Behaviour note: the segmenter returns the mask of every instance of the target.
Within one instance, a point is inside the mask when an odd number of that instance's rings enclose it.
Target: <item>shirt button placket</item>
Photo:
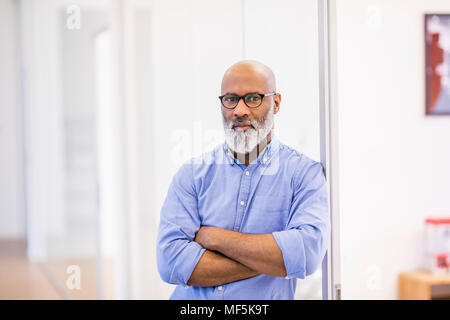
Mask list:
[[[251,177],[250,170],[246,169],[243,173],[243,176],[241,182],[241,191],[239,195],[239,219],[235,229],[235,231],[239,231],[241,228],[242,221],[248,206],[248,198],[250,191],[250,185]]]
[[[225,291],[223,286],[221,285],[219,286],[217,286],[215,292],[217,296],[218,299],[223,299],[224,295],[224,291]]]

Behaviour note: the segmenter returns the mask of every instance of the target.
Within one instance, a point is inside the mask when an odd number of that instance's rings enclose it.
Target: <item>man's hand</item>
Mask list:
[[[220,241],[222,234],[231,231],[215,227],[201,226],[196,235],[194,241],[198,243],[203,247],[207,249],[196,266],[188,282],[189,285],[202,286],[215,286],[237,281],[256,276],[260,273],[232,259],[225,256],[218,252],[215,252],[214,245]]]
[[[196,235],[194,241],[198,243],[203,247],[210,250],[214,250],[214,243],[217,243],[218,238],[217,240],[219,234],[220,228],[208,226],[201,226]]]
[[[240,263],[255,271],[273,276],[284,277],[286,274],[283,257],[281,251],[272,235],[273,234],[248,234],[220,228],[208,226],[201,226],[196,235],[194,241],[198,243],[203,247],[209,250],[219,252],[227,257]]]

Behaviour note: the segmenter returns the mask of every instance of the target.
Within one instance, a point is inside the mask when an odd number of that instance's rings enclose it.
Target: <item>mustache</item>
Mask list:
[[[258,121],[254,120],[250,120],[246,121],[225,121],[226,127],[228,129],[232,129],[237,126],[250,126],[256,129],[260,126],[259,125]]]

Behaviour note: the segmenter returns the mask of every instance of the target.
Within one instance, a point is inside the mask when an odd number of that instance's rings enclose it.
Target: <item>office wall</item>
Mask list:
[[[424,117],[424,39],[423,13],[428,12],[450,12],[450,3],[446,0],[392,0],[337,0],[338,31],[338,85],[340,160],[342,295],[344,299],[360,298],[365,299],[393,299],[397,297],[396,281],[399,272],[422,267],[422,239],[423,221],[427,215],[450,215],[450,117]]]
[[[22,139],[22,115],[20,107],[19,82],[18,74],[19,68],[18,42],[17,35],[18,31],[17,26],[16,2],[12,0],[0,0],[0,115],[0,238],[5,237],[24,237],[25,233],[25,219],[23,197],[23,147],[21,143]]]

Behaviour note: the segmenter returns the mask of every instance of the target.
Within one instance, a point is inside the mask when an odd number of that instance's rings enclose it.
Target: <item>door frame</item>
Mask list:
[[[339,194],[339,161],[338,128],[337,82],[337,40],[336,29],[337,25],[336,10],[336,0],[318,0],[318,20],[319,52],[319,94],[320,116],[320,157],[328,183],[329,199],[331,222],[331,235],[329,243],[329,247],[322,264],[322,295],[324,300],[341,300],[340,253],[340,227]]]

